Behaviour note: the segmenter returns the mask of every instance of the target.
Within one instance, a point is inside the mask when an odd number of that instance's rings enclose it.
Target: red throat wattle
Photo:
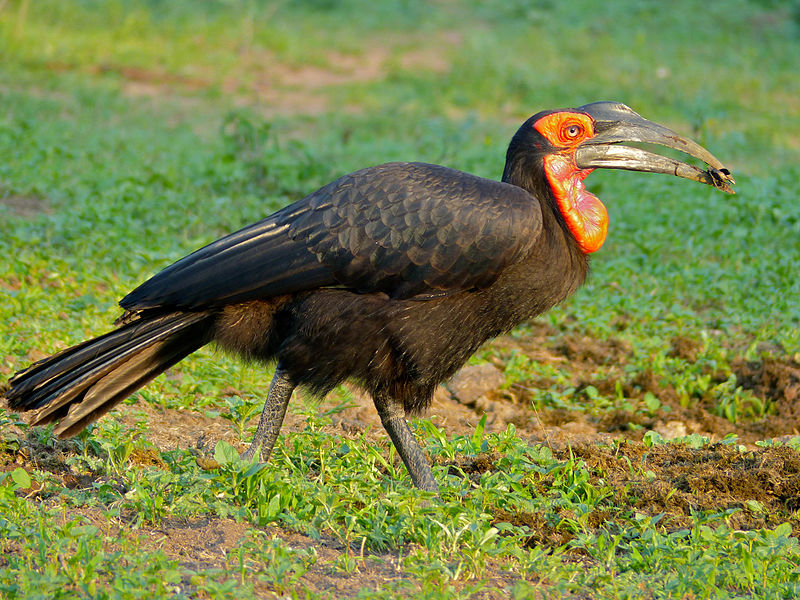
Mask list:
[[[608,229],[609,219],[606,208],[598,198],[586,190],[583,180],[591,173],[592,169],[580,170],[576,165],[571,154],[552,154],[544,157],[544,169],[549,183],[556,199],[560,211],[583,253],[591,253],[597,251],[605,241]]]
[[[534,123],[534,128],[558,150],[550,154],[544,156],[544,170],[560,211],[567,224],[569,230],[584,253],[591,253],[597,251],[605,241],[609,223],[607,210],[597,197],[586,190],[583,181],[593,169],[579,169],[575,162],[575,151],[580,144],[594,135],[594,122],[589,115],[568,111],[562,111],[545,115]]]

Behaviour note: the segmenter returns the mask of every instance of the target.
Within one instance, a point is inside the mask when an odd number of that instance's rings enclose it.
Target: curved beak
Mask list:
[[[731,187],[735,182],[729,170],[707,150],[692,140],[683,137],[669,129],[645,119],[624,104],[612,102],[596,102],[577,108],[595,120],[595,135],[580,145],[575,154],[577,166],[582,169],[599,168],[611,168],[669,174],[704,183],[731,194],[735,193]],[[641,142],[658,144],[675,149],[699,159],[709,167],[705,170],[638,148],[616,145],[622,142]]]

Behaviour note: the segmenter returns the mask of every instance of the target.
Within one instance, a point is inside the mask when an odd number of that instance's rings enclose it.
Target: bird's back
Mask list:
[[[151,308],[200,309],[328,287],[341,287],[360,293],[382,292],[394,298],[432,297],[491,284],[507,266],[520,260],[535,244],[541,229],[541,209],[538,201],[521,188],[444,167],[419,163],[389,163],[348,174],[259,222],[208,245],[163,270],[126,296],[119,304],[129,312]]]

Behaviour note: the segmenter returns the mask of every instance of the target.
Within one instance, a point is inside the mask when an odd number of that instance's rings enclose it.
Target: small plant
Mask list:
[[[257,573],[257,579],[271,587],[277,594],[282,595],[288,591],[297,589],[301,578],[317,562],[317,552],[313,546],[305,549],[294,549],[278,538],[270,538],[264,531],[250,529],[244,539],[229,554],[228,563],[230,567],[236,570],[241,583],[245,583],[253,572]]]
[[[233,396],[226,396],[224,400],[227,410],[223,410],[220,414],[221,417],[231,422],[235,427],[240,438],[245,439],[245,430],[249,421],[255,416],[260,414],[263,402],[253,397],[244,398],[238,395]]]
[[[113,474],[119,474],[124,471],[134,451],[150,446],[143,436],[147,430],[146,422],[142,419],[138,420],[135,427],[127,427],[113,419],[106,419],[97,424],[92,431],[93,443],[88,444],[84,438],[84,449],[93,448],[98,455],[105,458],[106,471]]]
[[[744,421],[751,421],[765,417],[770,411],[770,403],[757,397],[750,392],[739,386],[735,375],[731,375],[726,381],[714,387],[713,394],[718,400],[714,409],[714,413],[727,419],[733,423]]]

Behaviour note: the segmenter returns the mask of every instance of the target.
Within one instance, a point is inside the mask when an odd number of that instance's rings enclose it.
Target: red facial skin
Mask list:
[[[609,220],[607,210],[597,197],[586,190],[583,181],[593,169],[579,169],[575,162],[575,151],[580,144],[594,135],[593,120],[587,115],[578,113],[561,112],[548,115],[536,121],[533,127],[558,150],[544,157],[544,170],[560,210],[570,231],[584,253],[592,253],[599,249],[604,242],[608,231]]]

